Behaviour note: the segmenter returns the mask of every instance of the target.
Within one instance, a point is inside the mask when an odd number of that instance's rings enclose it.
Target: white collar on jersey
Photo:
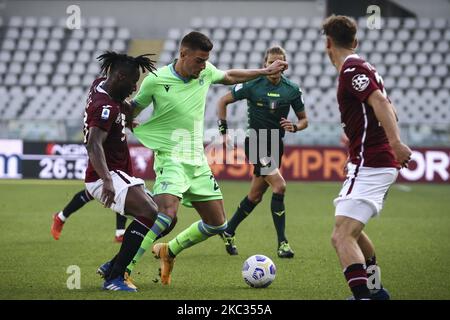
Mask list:
[[[103,93],[109,96],[109,94],[101,87],[105,81],[104,79],[103,81],[98,84],[96,88],[97,91],[101,93]]]
[[[344,64],[345,63],[347,59],[351,58],[355,58],[360,59],[360,56],[358,54],[354,53],[355,54],[351,54],[347,56],[344,60]]]

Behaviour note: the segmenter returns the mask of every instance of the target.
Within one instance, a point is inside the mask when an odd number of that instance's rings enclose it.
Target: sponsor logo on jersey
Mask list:
[[[109,108],[111,108],[111,106],[107,105],[102,107],[104,108],[103,109],[101,115],[101,119],[104,120],[108,120],[109,118],[110,112]]]
[[[278,93],[273,93],[269,92],[268,94],[267,92],[267,96],[272,97],[280,97],[280,94]]]
[[[354,66],[353,68],[349,68],[345,69],[343,73],[351,72],[355,71],[355,70]]]
[[[352,85],[355,90],[360,92],[365,90],[368,86],[370,81],[366,74],[358,74],[352,77]]]
[[[204,76],[203,76],[199,78],[199,84],[202,85],[204,84]]]
[[[161,181],[161,190],[163,191],[167,190],[167,186],[168,187],[170,183],[168,182],[163,181],[162,183]]]
[[[169,91],[170,87],[170,85],[163,85],[167,93]]]

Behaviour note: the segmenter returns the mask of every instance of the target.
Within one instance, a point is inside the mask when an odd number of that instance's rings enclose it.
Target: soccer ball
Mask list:
[[[254,288],[263,288],[267,287],[274,281],[276,273],[276,269],[275,265],[271,259],[264,255],[258,254],[250,257],[244,262],[242,270],[242,275],[245,282],[250,286]]]

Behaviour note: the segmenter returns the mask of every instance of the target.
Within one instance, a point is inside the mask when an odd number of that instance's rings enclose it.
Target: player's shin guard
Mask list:
[[[169,252],[174,256],[178,255],[181,251],[203,241],[212,236],[220,233],[226,230],[227,226],[226,220],[222,225],[218,226],[213,226],[206,224],[201,220],[194,223],[189,227],[176,236],[174,239],[169,242]]]
[[[135,266],[142,256],[153,243],[158,236],[172,224],[172,218],[162,213],[158,213],[157,219],[155,221],[142,242],[136,254],[129,265],[126,268],[128,273],[131,274]]]
[[[111,280],[124,275],[127,267],[138,250],[140,246],[142,241],[147,233],[149,229],[145,224],[137,220],[133,220],[128,227],[124,235],[124,239],[119,252],[116,257],[111,272],[106,280]]]
[[[370,299],[370,294],[369,290],[367,286],[367,276],[365,266],[361,264],[356,263],[349,266],[344,270],[344,275],[351,290],[355,299],[357,300],[364,299]]]
[[[234,235],[235,231],[238,226],[253,210],[255,208],[257,204],[254,203],[249,200],[247,196],[244,196],[246,197],[242,200],[233,216],[228,223],[228,227],[225,231],[229,236]]]

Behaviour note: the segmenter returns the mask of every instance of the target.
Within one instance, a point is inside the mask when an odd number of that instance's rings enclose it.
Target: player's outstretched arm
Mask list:
[[[258,69],[232,69],[225,71],[225,75],[223,79],[218,83],[229,85],[246,82],[256,78],[260,76],[265,76],[278,73],[283,71],[288,68],[288,62],[280,60],[276,60],[270,65],[266,68]]]
[[[115,193],[112,181],[112,179],[107,166],[103,146],[103,142],[107,139],[108,132],[96,127],[90,127],[89,132],[88,141],[86,147],[88,153],[89,159],[94,169],[99,176],[103,182],[103,188],[102,192],[101,201],[105,207],[109,208],[114,202]]]
[[[233,147],[233,143],[230,137],[227,133],[228,127],[226,118],[227,118],[227,105],[236,101],[231,92],[229,92],[223,96],[219,99],[217,107],[217,111],[218,121],[217,121],[219,133],[221,134],[223,141],[223,143],[225,143],[232,148]]]
[[[395,110],[391,103],[389,101],[382,93],[379,89],[369,95],[367,102],[373,109],[378,120],[381,124],[385,132],[391,146],[398,161],[402,167],[407,167],[412,153],[409,147],[402,143],[400,136],[400,131],[397,124]]]
[[[227,116],[227,108],[228,104],[235,102],[235,100],[231,92],[228,92],[228,93],[224,95],[219,99],[217,107],[217,112],[218,120],[225,120],[226,122]]]

